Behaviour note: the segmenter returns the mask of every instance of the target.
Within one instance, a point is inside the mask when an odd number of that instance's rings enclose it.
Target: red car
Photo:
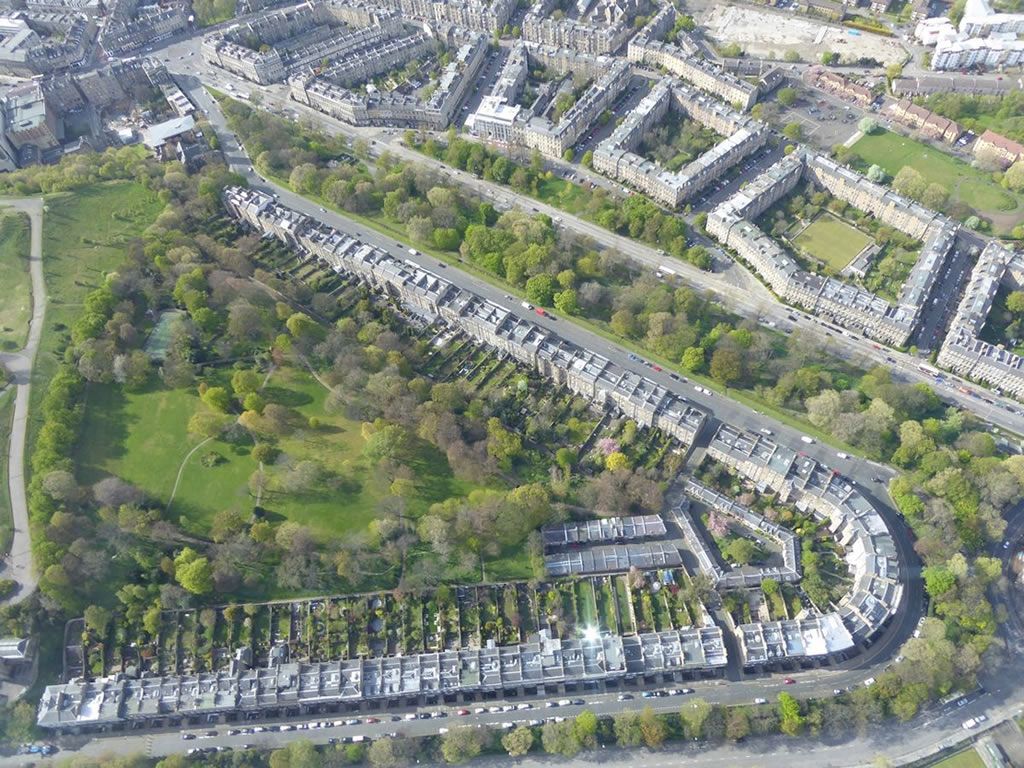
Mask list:
[[[796,683],[796,680],[792,678],[786,678],[783,680],[784,684],[788,685],[792,685]]]
[[[660,372],[663,370],[659,365],[655,364],[652,367],[654,371]]]
[[[541,316],[545,316],[546,314],[545,310],[541,308],[537,307],[535,310],[536,314],[540,315]]]
[[[467,709],[459,709],[456,714],[460,716],[465,716],[470,714],[470,711]]]

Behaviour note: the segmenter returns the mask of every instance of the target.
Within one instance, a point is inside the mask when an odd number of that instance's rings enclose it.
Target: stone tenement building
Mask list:
[[[380,0],[380,4],[401,12],[403,17],[439,24],[449,24],[475,31],[489,33],[502,29],[507,23],[516,4],[513,0],[493,0],[489,3],[485,0]]]
[[[790,504],[824,522],[841,547],[853,583],[851,590],[837,603],[836,613],[818,617],[827,623],[818,628],[838,643],[836,650],[843,650],[843,635],[859,644],[871,643],[895,614],[902,599],[906,565],[900,561],[894,540],[883,517],[848,479],[813,459],[758,434],[723,423],[707,447],[709,456],[731,467],[754,483],[776,492],[781,502]],[[770,640],[776,634],[771,625],[754,624],[738,627],[744,666],[761,667],[791,654],[785,643],[776,648]]]
[[[85,60],[93,43],[96,32],[96,20],[86,14],[67,12],[36,12],[16,11],[8,15],[0,16],[0,73],[23,77],[27,77],[54,72]]]
[[[759,93],[758,87],[728,72],[717,63],[702,58],[698,46],[683,31],[678,34],[677,43],[658,42],[657,37],[663,33],[667,18],[669,28],[674,21],[674,9],[665,8],[664,15],[660,13],[638,34],[629,42],[627,54],[629,61],[654,68],[661,67],[680,78],[740,109],[746,111],[756,103]]]
[[[620,368],[600,355],[578,347],[505,308],[458,287],[439,276],[350,237],[276,203],[269,195],[251,190],[230,187],[225,193],[225,204],[233,215],[328,264],[332,269],[359,277],[373,288],[424,315],[438,317],[486,345],[503,352],[593,402],[598,407],[613,407],[641,425],[660,429],[688,446],[692,444],[705,423],[706,414],[655,382]]]
[[[143,5],[141,0],[113,0],[107,7],[107,16],[99,35],[99,43],[109,55],[118,56],[130,54],[138,49],[188,29],[188,17],[191,9],[189,3],[173,2],[166,5]]]
[[[737,112],[724,104],[670,77],[664,77],[639,104],[594,151],[593,162],[595,170],[633,186],[663,205],[674,209],[718,178],[737,163],[763,145],[767,138],[767,132],[761,122]],[[676,172],[667,171],[655,162],[641,157],[634,152],[645,136],[670,111],[675,111],[700,123],[725,137],[723,141]]]
[[[708,231],[725,245],[735,250],[783,300],[832,319],[837,323],[894,346],[906,346],[914,333],[959,231],[957,223],[881,186],[821,155],[799,149],[765,171],[732,197],[719,205],[709,216]],[[792,191],[804,177],[857,208],[873,215],[880,221],[924,242],[921,253],[904,286],[897,304],[893,305],[872,293],[836,279],[805,272],[787,251],[754,223],[761,214]]]
[[[969,282],[940,350],[937,360],[938,365],[965,377],[979,381],[1024,400],[1024,358],[1002,347],[983,341],[980,337],[989,315],[997,292],[1002,285],[1016,291],[1024,287],[1024,255],[992,240],[982,252],[971,274]]]
[[[589,55],[614,54],[626,41],[633,32],[631,22],[640,10],[640,3],[636,0],[585,0],[577,3],[578,18],[555,18],[556,0],[537,0],[524,19],[522,27],[522,40],[556,48],[565,48]]]
[[[490,93],[482,99],[478,109],[466,121],[467,128],[476,136],[508,146],[522,146],[537,150],[548,157],[561,158],[615,101],[629,83],[630,69],[626,62],[605,56],[590,56],[563,49],[520,43],[514,47]],[[563,76],[570,75],[597,78],[556,124],[542,113],[548,108],[540,109],[537,104],[526,109],[515,102],[523,91],[531,64],[540,64]]]
[[[373,71],[373,55],[392,46],[394,39],[409,35],[396,11],[339,3],[307,4],[269,12],[247,22],[207,36],[203,42],[201,51],[205,60],[249,80],[262,84],[284,81],[288,75],[306,76],[325,61],[357,65],[365,61],[366,71]],[[427,36],[417,33],[417,39],[425,40]]]
[[[39,727],[71,733],[106,728],[180,723],[183,718],[207,724],[224,715],[272,716],[288,713],[314,713],[372,702],[401,702],[404,706],[443,701],[445,697],[472,696],[513,691],[558,693],[566,686],[660,676],[671,680],[720,674],[727,662],[721,627],[711,626],[625,636],[605,635],[575,639],[550,638],[545,631],[513,645],[317,663],[290,662],[246,670],[237,664],[227,671],[136,679],[121,676],[47,686],[37,712]]]
[[[387,93],[376,91],[364,94],[354,92],[345,87],[393,69],[426,53],[436,47],[436,41],[421,32],[393,40],[362,56],[339,63],[319,76],[296,76],[290,82],[290,91],[293,99],[347,123],[355,125],[387,125],[434,130],[443,130],[451,123],[485,61],[488,53],[488,38],[482,35],[464,38],[451,37],[449,44],[457,47],[453,60],[445,67],[438,80],[437,86],[427,101],[397,92]]]

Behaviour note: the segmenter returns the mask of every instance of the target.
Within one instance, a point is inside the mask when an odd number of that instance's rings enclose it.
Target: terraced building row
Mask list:
[[[776,163],[712,211],[708,219],[708,232],[721,242],[736,251],[783,300],[891,345],[904,347],[915,333],[956,240],[960,224],[882,186],[820,154],[800,148]],[[896,305],[870,292],[835,278],[807,272],[786,249],[754,223],[760,215],[791,192],[805,179],[858,209],[873,215],[881,222],[924,242],[921,253],[905,282]]]

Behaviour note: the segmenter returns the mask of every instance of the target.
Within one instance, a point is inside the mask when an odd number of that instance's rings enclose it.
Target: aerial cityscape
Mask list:
[[[1018,0],[175,0],[2,0],[0,31],[0,765],[134,768],[523,765],[1024,768],[1024,223],[1024,5]]]

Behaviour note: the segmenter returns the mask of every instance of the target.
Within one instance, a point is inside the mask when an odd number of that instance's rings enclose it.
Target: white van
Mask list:
[[[802,442],[803,442],[807,444],[812,444],[815,442],[814,439],[806,435],[802,435],[800,438]]]

